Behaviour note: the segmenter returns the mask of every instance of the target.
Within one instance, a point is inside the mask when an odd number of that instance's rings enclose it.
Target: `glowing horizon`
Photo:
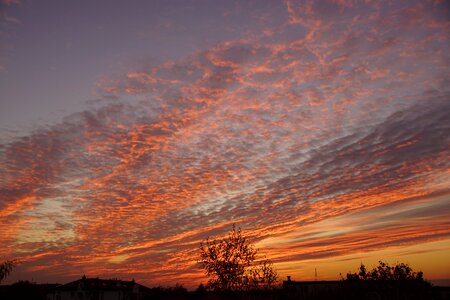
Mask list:
[[[308,1],[215,2],[137,3],[128,6],[120,1],[89,7],[49,9],[50,2],[0,0],[1,41],[10,46],[0,51],[0,94],[2,106],[0,133],[0,242],[0,259],[17,258],[23,262],[4,283],[33,279],[39,282],[67,282],[83,276],[130,279],[149,285],[181,283],[192,288],[207,279],[196,263],[199,243],[207,237],[220,237],[236,224],[274,264],[282,280],[288,274],[299,280],[312,280],[317,267],[320,279],[338,279],[340,273],[357,270],[360,261],[371,267],[379,260],[410,263],[414,270],[423,270],[426,280],[450,279],[450,218],[449,133],[450,126],[449,39],[450,35],[449,6],[445,1],[415,1],[404,3],[337,1],[318,2]],[[155,15],[151,19],[138,12],[147,10]],[[78,20],[79,29],[72,28],[72,20]]]

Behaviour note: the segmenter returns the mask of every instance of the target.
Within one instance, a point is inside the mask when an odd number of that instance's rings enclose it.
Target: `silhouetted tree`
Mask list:
[[[277,282],[278,278],[278,274],[274,270],[272,262],[266,259],[252,269],[249,270],[250,283],[252,287],[259,287],[268,288],[272,286]]]
[[[424,280],[422,272],[414,272],[412,268],[407,264],[402,263],[398,263],[393,266],[379,260],[379,265],[371,270],[367,270],[362,263],[357,273],[348,273],[343,280],[347,289],[348,295],[352,295],[351,299],[409,299],[419,299],[423,300],[432,298],[431,289],[431,284]]]
[[[362,263],[358,273],[346,273],[346,281],[372,280],[408,280],[422,282],[424,281],[423,277],[423,273],[420,271],[416,273],[412,269],[408,264],[400,263],[390,267],[386,262],[379,261],[379,265],[371,270],[372,271],[367,271],[366,267]]]
[[[234,225],[226,238],[219,240],[211,240],[208,238],[200,244],[200,264],[210,278],[208,285],[209,288],[230,290],[231,289],[243,289],[260,287],[262,286],[267,287],[273,285],[277,279],[277,275],[270,261],[266,260],[258,264],[254,262],[258,251],[247,240],[243,235],[240,228],[236,229]]]
[[[13,268],[17,265],[17,261],[15,260],[8,260],[0,264],[0,283],[12,272]]]

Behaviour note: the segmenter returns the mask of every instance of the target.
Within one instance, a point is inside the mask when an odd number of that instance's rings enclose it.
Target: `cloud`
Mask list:
[[[398,22],[398,16],[409,12],[401,7],[389,11],[374,4],[376,11],[346,1],[333,4],[340,13],[334,15],[334,8],[313,4],[301,8],[295,1],[286,1],[288,20],[269,37],[264,34],[251,38],[225,42],[181,60],[143,66],[115,76],[103,76],[97,83],[100,99],[94,108],[67,116],[61,123],[42,127],[29,135],[6,141],[0,146],[0,168],[3,175],[0,184],[0,226],[7,229],[0,238],[0,242],[10,246],[0,253],[25,259],[24,269],[31,274],[43,273],[71,279],[82,273],[104,276],[130,276],[154,283],[155,278],[170,283],[174,278],[190,284],[203,278],[195,263],[198,244],[206,237],[224,234],[234,222],[244,228],[252,239],[264,246],[263,250],[278,263],[294,260],[315,259],[441,239],[448,235],[448,211],[436,197],[448,197],[449,96],[447,52],[434,50],[449,45],[440,26],[423,27],[416,23],[384,27],[379,20]],[[433,19],[433,13],[419,13],[421,19]],[[399,207],[398,214],[388,214]],[[356,217],[359,225],[351,226]],[[410,35],[412,29],[421,34]]]

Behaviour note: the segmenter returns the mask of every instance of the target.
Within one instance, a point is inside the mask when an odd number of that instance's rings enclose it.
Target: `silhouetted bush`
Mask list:
[[[408,264],[400,263],[392,266],[379,260],[379,265],[371,270],[369,272],[362,263],[358,273],[348,273],[343,281],[344,285],[343,293],[351,299],[405,299],[432,299],[432,293],[431,284],[423,279],[423,272],[414,272]]]

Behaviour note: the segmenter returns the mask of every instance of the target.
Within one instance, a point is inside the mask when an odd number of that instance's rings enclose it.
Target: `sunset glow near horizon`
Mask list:
[[[263,254],[272,260],[281,279],[290,274],[294,280],[314,280],[316,268],[319,280],[332,280],[364,264],[370,268],[380,261],[409,263],[415,270],[423,270],[426,280],[450,279],[450,114],[450,10],[448,1],[294,1],[112,1],[0,0],[0,261],[17,258],[21,263],[4,283],[26,280],[66,283],[82,276],[134,280],[150,286],[180,283],[192,288],[208,280],[197,264],[199,243],[207,237],[222,237],[236,223]]]

